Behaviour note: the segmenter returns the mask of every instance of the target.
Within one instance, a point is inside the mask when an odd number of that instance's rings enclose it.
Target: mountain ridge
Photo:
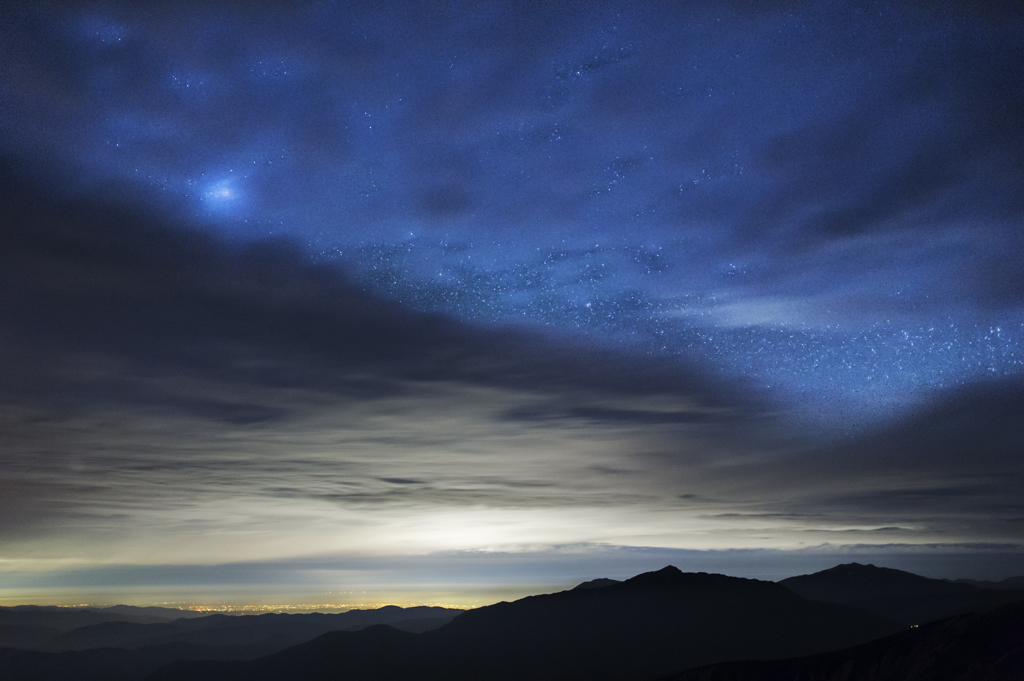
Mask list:
[[[573,589],[490,605],[466,612],[442,628],[419,635],[405,635],[385,627],[373,627],[360,632],[333,632],[254,663],[175,663],[149,677],[154,681],[177,679],[272,679],[301,670],[304,679],[332,679],[343,666],[349,679],[431,679],[451,681],[485,678],[494,680],[583,678],[590,679],[655,678],[712,660],[785,655],[784,651],[831,651],[900,630],[900,625],[872,613],[839,605],[809,601],[774,583],[705,573],[684,573],[671,566],[598,589]]]
[[[993,609],[1009,603],[1024,600],[1024,590],[1004,589],[982,589],[969,584],[925,577],[896,569],[849,563],[811,574],[791,577],[777,583],[805,598],[822,602],[831,602],[864,609],[887,617],[907,626],[923,624],[953,615]]]
[[[925,605],[946,618],[950,609],[972,607],[984,614],[999,610],[1000,600],[1024,599],[1024,591],[983,589],[950,580],[935,580],[889,568],[852,563],[775,582],[700,572],[684,572],[671,565],[620,581],[601,577],[559,592],[535,595],[465,611],[444,624],[430,607],[404,610],[395,606],[337,614],[210,615],[149,623],[104,621],[117,612],[79,612],[71,618],[102,620],[66,632],[35,626],[66,648],[59,654],[0,648],[0,663],[6,681],[83,681],[258,680],[300,676],[311,680],[336,678],[342,668],[350,681],[418,678],[422,681],[466,681],[484,678],[495,681],[578,679],[602,681],[668,678],[698,667],[716,675],[745,659],[772,660],[799,668],[812,656],[853,654],[854,663],[867,655],[853,649],[910,631],[908,624],[862,606],[878,602]],[[926,657],[926,646],[880,643],[893,659],[903,653]],[[22,609],[1,611],[45,619],[68,611]],[[418,619],[396,620],[404,614],[419,614]],[[811,589],[817,601],[796,592]],[[120,609],[126,617],[140,614],[131,609]],[[855,604],[831,602],[827,599],[845,599]],[[321,625],[330,630],[316,636]],[[8,626],[7,636],[20,629]]]

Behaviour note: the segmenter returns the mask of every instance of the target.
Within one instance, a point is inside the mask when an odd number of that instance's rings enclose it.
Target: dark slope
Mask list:
[[[37,650],[44,649],[49,641],[62,634],[62,629],[52,627],[31,625],[6,625],[0,624],[0,647],[6,647]]]
[[[983,590],[968,584],[928,578],[894,569],[852,563],[841,565],[817,573],[780,580],[779,584],[808,599],[859,607],[882,615],[908,626],[933,621],[956,614],[988,610],[1009,603],[1024,600],[1024,590]]]
[[[136,681],[177,660],[187,659],[192,660],[254,659],[265,653],[265,648],[261,646],[206,646],[199,644],[176,643],[130,650],[106,648],[58,653],[46,653],[37,651],[0,648],[0,679],[7,681]]]
[[[502,603],[467,612],[440,629],[416,636],[379,626],[360,632],[335,632],[252,663],[176,663],[154,675],[152,679],[273,679],[290,677],[312,679],[503,679],[649,679],[716,660],[783,657],[837,649],[892,633],[901,627],[874,614],[842,606],[808,601],[773,583],[700,573],[685,574],[671,567],[599,589],[578,589]]]
[[[673,677],[670,681],[839,681],[1018,681],[1024,678],[1024,603],[1015,603],[987,612],[955,616],[845,650],[788,660],[731,662],[693,669]]]

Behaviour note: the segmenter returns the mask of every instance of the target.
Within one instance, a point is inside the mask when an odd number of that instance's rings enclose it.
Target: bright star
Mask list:
[[[237,178],[232,177],[227,179],[219,180],[208,184],[200,196],[206,210],[220,214],[239,209],[243,196],[237,185]]]
[[[204,194],[204,199],[208,201],[219,202],[228,201],[235,198],[235,193],[232,180],[223,180],[209,187]]]

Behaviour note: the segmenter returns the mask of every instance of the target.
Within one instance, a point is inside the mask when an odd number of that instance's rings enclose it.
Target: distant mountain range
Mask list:
[[[90,608],[43,606],[16,606],[12,607],[0,607],[0,646],[45,650],[50,649],[49,642],[61,634],[83,627],[112,622],[143,624],[163,623],[182,618],[202,617],[205,613],[155,607],[114,606],[109,608]]]
[[[989,587],[982,589],[967,583],[928,578],[899,570],[852,563],[835,567],[818,573],[785,579],[778,583],[806,598],[863,608],[894,620],[906,626],[919,625],[956,614],[986,611],[1006,604],[1024,599],[1024,591]],[[1019,583],[1012,580],[1004,580],[1008,584]]]
[[[942,661],[953,651],[979,674],[962,679],[1023,678],[1024,591],[926,578],[901,571],[853,563],[775,583],[666,568],[623,581],[596,579],[559,593],[540,595],[463,612],[437,608],[385,608],[328,615],[194,616],[170,619],[183,612],[121,607],[109,609],[0,608],[0,678],[7,680],[63,681],[68,680],[140,681],[261,679],[432,680],[658,679],[752,681],[777,678],[871,680],[934,678],[908,675],[915,670],[959,668]],[[880,670],[903,670],[905,676],[870,676]],[[852,675],[833,675],[838,668],[862,671]],[[998,637],[1007,626],[1015,635]],[[1009,669],[1017,676],[999,676]]]
[[[328,632],[343,630],[354,631],[378,624],[410,632],[422,632],[448,623],[463,610],[435,607],[402,608],[395,606],[333,614],[289,614],[233,615],[198,613],[171,609],[122,606],[104,609],[21,607],[0,609],[0,680],[98,679],[132,681],[176,660],[253,660],[310,640]]]
[[[959,579],[954,581],[957,583],[962,583],[983,589],[997,589],[1001,590],[1010,589],[1024,589],[1024,576],[1018,576],[1009,578],[996,582],[985,580]]]

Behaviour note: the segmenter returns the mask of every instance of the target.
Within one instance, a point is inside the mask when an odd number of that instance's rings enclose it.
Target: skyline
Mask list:
[[[799,3],[756,11],[737,1],[692,5],[459,3],[309,4],[296,8],[207,3],[156,8],[104,2],[93,5],[16,3],[3,30],[0,70],[0,363],[0,603],[92,593],[262,596],[368,590],[407,598],[487,600],[665,567],[776,579],[858,560],[934,577],[995,579],[1024,574],[1024,165],[1024,16],[1008,9],[901,3]]]

